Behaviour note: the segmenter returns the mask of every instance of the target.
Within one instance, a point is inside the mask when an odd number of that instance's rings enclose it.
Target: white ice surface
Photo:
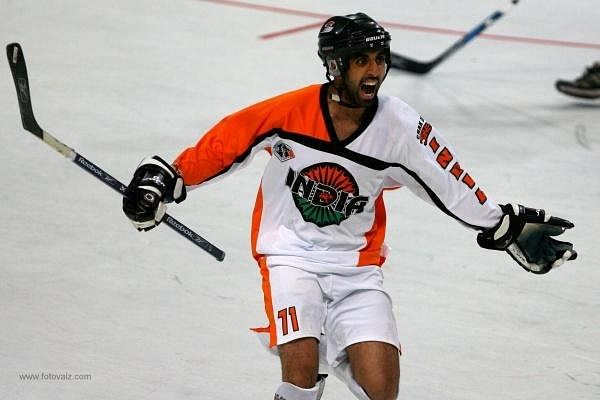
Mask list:
[[[393,298],[403,346],[401,399],[537,399],[600,399],[600,219],[600,103],[577,101],[559,94],[552,85],[557,78],[573,78],[600,55],[599,49],[541,45],[479,38],[423,78],[392,70],[381,90],[405,99],[446,135],[488,195],[500,202],[515,201],[549,210],[574,221],[577,226],[564,237],[577,245],[579,259],[545,276],[528,275],[504,254],[478,248],[473,233],[403,190],[387,194],[389,221],[388,242],[394,249],[385,267],[387,287]],[[7,63],[0,70],[0,202],[3,216],[0,231],[0,399],[270,399],[279,381],[278,360],[265,352],[247,328],[265,323],[258,270],[249,253],[250,213],[265,157],[258,157],[248,168],[220,183],[192,192],[188,200],[169,212],[227,251],[226,261],[220,264],[165,227],[139,235],[122,215],[119,196],[22,129],[13,83]],[[315,23],[320,18],[192,0],[68,1],[0,0],[0,36],[2,44],[21,42],[27,59],[34,110],[41,126],[125,183],[142,157],[157,153],[170,160],[224,115],[271,95],[323,80],[323,70],[316,56],[316,28],[264,41],[258,35]],[[384,21],[467,31],[504,1],[290,1],[261,0],[261,4],[328,15],[362,11]],[[598,44],[600,12],[597,1],[525,0],[488,31],[497,34]],[[393,50],[419,59],[432,58],[458,38],[453,36],[391,28]],[[89,381],[23,381],[19,373],[92,374]],[[332,377],[322,400],[351,398],[347,389]]]

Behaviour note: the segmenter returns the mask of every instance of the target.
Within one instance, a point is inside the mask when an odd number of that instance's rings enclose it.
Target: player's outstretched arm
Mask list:
[[[143,159],[135,171],[131,182],[128,187],[128,195],[123,198],[123,211],[139,231],[148,231],[160,223],[166,212],[166,203],[173,202],[179,203],[185,199],[186,195],[185,185],[182,178],[172,166],[158,156],[154,156]]]
[[[543,274],[561,265],[566,261],[574,259],[578,256],[571,243],[557,240],[552,237],[562,234],[565,230],[575,227],[573,223],[567,220],[549,215],[544,210],[525,207],[521,205],[506,204],[500,206],[504,214],[497,225],[478,234],[477,241],[480,246],[487,249],[504,250],[521,266],[527,271],[538,274]]]

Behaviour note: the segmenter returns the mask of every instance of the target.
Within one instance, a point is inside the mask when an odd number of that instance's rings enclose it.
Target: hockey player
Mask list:
[[[507,251],[526,271],[541,274],[577,256],[571,244],[551,238],[574,225],[568,221],[548,215],[543,210],[493,202],[460,163],[456,151],[436,129],[400,99],[377,94],[390,68],[390,34],[364,13],[328,18],[318,33],[318,54],[326,69],[327,83],[308,86],[252,105],[221,120],[192,147],[185,149],[171,165],[157,156],[144,159],[135,171],[122,209],[139,230],[150,230],[162,221],[166,203],[184,201],[188,190],[222,178],[245,166],[258,151],[268,150],[270,157],[261,181],[252,218],[251,246],[260,270],[268,326],[259,330],[280,358],[283,378],[274,399],[313,400],[321,398],[327,364],[335,375],[342,379],[358,399],[385,400],[397,398],[400,371],[399,362],[400,345],[389,295],[383,288],[381,267],[389,253],[384,240],[386,223],[383,190],[405,187],[464,225],[479,231],[476,242],[484,248]]]

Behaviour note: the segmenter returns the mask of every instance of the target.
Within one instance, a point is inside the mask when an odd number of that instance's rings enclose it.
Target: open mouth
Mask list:
[[[367,98],[369,99],[374,97],[376,93],[378,84],[378,80],[370,80],[361,83],[360,88],[361,93],[362,97]]]

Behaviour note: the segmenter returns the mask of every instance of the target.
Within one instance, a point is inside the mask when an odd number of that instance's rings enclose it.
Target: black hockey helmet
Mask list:
[[[386,49],[386,61],[388,71],[391,65],[390,54],[390,45],[391,37],[389,33],[374,20],[364,13],[356,13],[343,16],[334,16],[328,19],[322,26],[318,36],[318,54],[327,70],[326,74],[327,78],[343,75],[348,65],[349,58],[355,53],[367,50],[380,49]]]

